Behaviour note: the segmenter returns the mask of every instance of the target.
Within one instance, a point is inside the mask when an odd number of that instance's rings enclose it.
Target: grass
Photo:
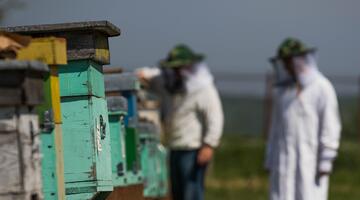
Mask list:
[[[264,151],[265,145],[262,139],[251,137],[253,138],[230,135],[224,137],[222,145],[217,151],[215,157],[215,161],[210,168],[208,177],[206,183],[206,200],[217,200],[221,199],[232,200],[264,200],[268,199],[268,179],[267,174],[263,169]],[[342,141],[338,159],[336,160],[334,173],[331,177],[330,194],[330,200],[356,200],[360,199],[360,141],[352,140],[348,138]]]

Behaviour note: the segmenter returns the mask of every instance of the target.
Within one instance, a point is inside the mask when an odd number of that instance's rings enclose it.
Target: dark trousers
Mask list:
[[[172,194],[173,200],[204,200],[204,182],[206,167],[208,166],[199,166],[197,163],[197,158],[198,150],[181,151],[177,150],[172,150],[170,153],[170,174],[172,190]]]

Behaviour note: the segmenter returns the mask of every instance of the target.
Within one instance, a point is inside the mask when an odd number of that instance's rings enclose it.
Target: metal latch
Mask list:
[[[100,124],[101,138],[102,140],[105,139],[106,135],[106,123],[105,123],[102,115],[100,115]]]
[[[50,133],[54,130],[55,126],[55,124],[53,118],[53,111],[51,110],[46,110],[43,115],[44,117],[42,125],[41,123],[41,128],[43,133]]]
[[[119,164],[118,162],[117,169],[117,175],[119,176],[123,176],[124,174],[124,167],[122,162],[120,162]]]

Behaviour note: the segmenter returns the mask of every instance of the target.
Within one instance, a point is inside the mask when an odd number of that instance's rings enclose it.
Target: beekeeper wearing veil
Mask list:
[[[334,159],[336,158],[339,145],[341,126],[336,93],[331,83],[318,69],[315,55],[316,49],[308,47],[298,39],[292,38],[288,38],[279,46],[277,55],[270,60],[274,67],[275,74],[274,97],[270,130],[266,154],[266,167],[270,173],[270,200],[325,200],[328,198],[329,176],[332,172]]]

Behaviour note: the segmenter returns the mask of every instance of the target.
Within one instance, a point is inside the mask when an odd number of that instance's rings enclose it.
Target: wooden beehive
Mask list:
[[[127,172],[126,174],[127,184],[132,185],[141,184],[143,183],[141,167],[139,138],[137,128],[138,119],[137,100],[136,93],[140,86],[139,81],[135,74],[129,73],[111,73],[105,75],[105,81],[106,95],[109,97],[118,95],[124,96],[127,100],[127,114],[125,118],[125,122],[126,132],[125,136],[126,152],[126,168]]]
[[[39,200],[43,198],[42,192],[40,144],[39,137],[38,117],[35,111],[34,106],[42,103],[43,97],[43,86],[42,81],[48,70],[47,66],[39,62],[3,61],[0,64],[0,152],[0,199],[5,200]],[[8,93],[1,93],[4,91]]]

